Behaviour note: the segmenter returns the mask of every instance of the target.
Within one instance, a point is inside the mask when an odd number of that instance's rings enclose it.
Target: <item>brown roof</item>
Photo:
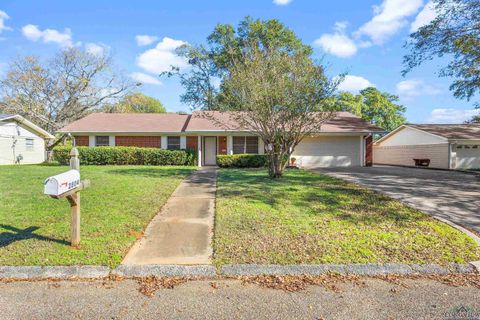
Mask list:
[[[421,130],[449,139],[480,139],[480,124],[476,123],[477,124],[410,124],[407,126]]]
[[[182,131],[189,115],[171,114],[133,113],[93,113],[83,118],[73,122],[61,129],[59,132],[70,133],[86,133],[90,132],[109,133],[114,133],[118,132],[127,133],[179,132]]]
[[[187,126],[186,131],[194,132],[199,131],[221,131],[226,130],[230,131],[234,130],[245,131],[245,129],[241,129],[236,122],[232,120],[228,112],[193,112],[192,116]],[[375,126],[348,112],[337,112],[334,118],[324,123],[321,128],[321,132],[328,133],[368,132],[384,132],[385,130],[376,126]]]
[[[167,114],[110,113],[93,113],[62,128],[59,132],[68,133],[149,133],[175,132],[220,131],[248,131],[239,127],[231,118],[228,112],[208,112],[197,111],[191,115]],[[321,132],[326,133],[372,132],[385,132],[382,128],[377,127],[348,112],[338,112],[335,117],[322,125]],[[204,116],[207,114],[211,116]]]

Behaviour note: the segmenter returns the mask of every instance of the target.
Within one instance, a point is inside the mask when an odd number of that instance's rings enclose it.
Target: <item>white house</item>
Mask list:
[[[198,153],[199,165],[216,165],[216,155],[229,154],[263,154],[265,149],[262,139],[245,129],[240,128],[232,120],[228,113],[210,113],[211,117],[206,117],[202,110],[189,115],[183,114],[131,114],[99,113],[91,114],[64,127],[58,132],[69,133],[74,136],[76,145],[93,147],[106,146],[129,146],[159,148],[171,150],[180,149],[190,149]],[[303,140],[297,147],[293,155],[297,160],[297,164],[303,167],[331,167],[364,166],[372,165],[372,134],[385,131],[348,112],[338,112],[335,117],[322,125],[321,131]]]
[[[414,159],[428,159],[430,162],[429,167],[448,169],[463,169],[480,168],[480,124],[409,124],[400,126],[374,143],[373,152],[374,164],[380,164],[414,166],[415,162]]]
[[[9,114],[0,114],[0,165],[11,164],[32,164],[44,162],[46,159],[46,148],[45,150],[46,141],[55,138],[51,134],[19,115]]]

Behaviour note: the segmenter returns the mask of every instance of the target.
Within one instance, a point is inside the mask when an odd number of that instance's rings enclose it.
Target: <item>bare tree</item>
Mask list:
[[[315,63],[307,54],[260,50],[255,45],[251,45],[251,51],[234,63],[229,75],[222,84],[218,102],[217,110],[226,111],[232,122],[258,136],[264,141],[269,159],[269,175],[273,178],[281,177],[290,156],[296,147],[306,136],[318,134],[321,130],[322,124],[333,117],[334,113],[329,110],[329,104],[324,102],[337,87],[336,81],[331,81],[325,76],[323,67]]]
[[[106,103],[111,103],[124,96],[135,85],[130,81],[114,70],[111,57],[106,54],[92,54],[77,48],[68,48],[60,52],[52,59],[43,64],[37,57],[31,56],[21,57],[11,62],[4,79],[0,79],[0,95],[3,101],[0,109],[4,112],[20,114],[36,123],[49,132],[54,132],[65,125],[82,117],[86,114],[100,108]]]

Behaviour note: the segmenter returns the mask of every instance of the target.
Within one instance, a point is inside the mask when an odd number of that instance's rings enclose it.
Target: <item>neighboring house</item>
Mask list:
[[[60,132],[73,134],[77,146],[126,146],[153,147],[171,150],[182,149],[194,150],[198,153],[199,165],[216,165],[216,155],[223,154],[263,154],[265,149],[262,140],[237,126],[230,119],[229,113],[208,113],[199,111],[191,115],[173,114],[133,114],[97,113],[91,114],[62,128]],[[311,167],[358,166],[372,165],[372,134],[385,131],[347,112],[338,112],[336,117],[323,125],[321,132],[305,139],[297,147],[293,155],[300,166]]]
[[[0,114],[0,165],[9,164],[31,164],[44,162],[46,159],[46,151],[45,146],[47,141],[56,137],[19,115],[9,114]]]
[[[410,124],[408,125],[403,125],[376,141],[374,145],[374,164],[381,164],[413,166],[415,165],[414,159],[430,159],[430,167],[435,168],[456,169],[480,168],[480,124]]]

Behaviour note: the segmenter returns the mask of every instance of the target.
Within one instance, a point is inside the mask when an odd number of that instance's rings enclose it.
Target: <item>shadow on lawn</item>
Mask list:
[[[179,174],[186,176],[192,172],[193,172],[193,169],[185,168],[180,168],[176,167],[174,168],[164,167],[166,166],[158,167],[153,166],[150,168],[144,168],[146,167],[138,168],[134,168],[114,169],[107,172],[108,173],[119,175],[140,176],[157,178],[174,176]]]
[[[367,189],[345,181],[322,175],[299,172],[287,173],[281,178],[277,180],[270,179],[265,171],[257,170],[251,170],[237,171],[224,171],[219,183],[226,186],[219,189],[219,195],[225,198],[240,197],[248,201],[260,202],[269,205],[273,208],[281,211],[287,202],[297,207],[305,209],[305,213],[311,216],[326,214],[333,214],[336,220],[346,221],[351,224],[375,225],[381,223],[389,223],[397,225],[402,225],[417,221],[428,219],[428,215],[423,215],[400,204],[394,200]]]
[[[21,229],[8,225],[0,224],[0,228],[12,231],[10,232],[4,232],[0,233],[0,248],[5,247],[17,241],[33,239],[44,241],[49,241],[54,242],[65,245],[69,245],[68,241],[57,239],[35,234],[36,233],[32,233],[40,228],[35,226],[34,226],[23,229]]]

